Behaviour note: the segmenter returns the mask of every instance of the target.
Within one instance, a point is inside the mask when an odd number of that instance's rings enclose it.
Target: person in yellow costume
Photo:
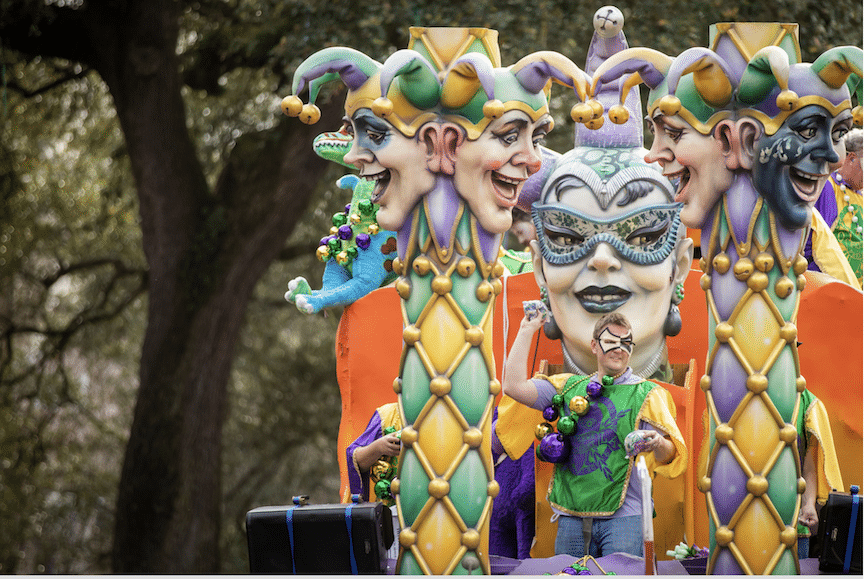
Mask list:
[[[504,369],[503,392],[518,402],[541,411],[548,422],[557,420],[558,433],[550,432],[538,448],[538,458],[557,463],[547,497],[559,521],[554,552],[579,557],[589,554],[598,557],[617,552],[643,556],[642,503],[652,497],[642,497],[640,485],[633,482],[635,453],[647,452],[649,469],[673,479],[686,469],[687,450],[676,423],[671,395],[663,388],[634,374],[629,365],[633,345],[631,325],[622,314],[615,312],[602,316],[595,325],[591,345],[597,360],[598,371],[589,377],[567,373],[526,379],[529,352],[533,336],[546,319],[541,313],[530,313],[524,317]],[[634,431],[637,443],[631,443]]]

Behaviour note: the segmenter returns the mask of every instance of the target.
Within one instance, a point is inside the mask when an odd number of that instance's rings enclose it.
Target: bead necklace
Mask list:
[[[381,456],[375,464],[370,469],[370,478],[374,484],[373,485],[374,493],[385,506],[392,506],[396,503],[391,490],[391,484],[395,476],[398,464],[398,455],[396,456]],[[401,435],[401,431],[391,425],[383,429],[383,436],[391,434]]]

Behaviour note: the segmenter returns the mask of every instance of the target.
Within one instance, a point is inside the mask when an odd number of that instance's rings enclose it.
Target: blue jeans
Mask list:
[[[642,517],[638,515],[606,519],[594,518],[592,524],[592,533],[589,554],[594,557],[599,557],[618,552],[626,553],[643,557]],[[555,553],[581,557],[586,555],[583,534],[583,519],[579,517],[567,516],[559,516],[558,521],[558,529],[555,544]]]

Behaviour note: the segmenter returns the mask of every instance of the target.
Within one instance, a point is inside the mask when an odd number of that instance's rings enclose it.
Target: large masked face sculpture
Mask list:
[[[843,137],[852,127],[853,119],[847,82],[860,85],[860,49],[841,47],[827,51],[812,64],[790,64],[786,53],[774,46],[759,51],[750,62],[742,78],[737,100],[746,107],[740,112],[741,119],[729,132],[737,137],[741,148],[740,162],[743,167],[751,169],[754,186],[785,228],[791,230],[801,229],[809,223],[812,207],[819,195],[830,172],[829,165],[838,161]]]
[[[722,58],[705,48],[691,48],[674,59],[650,49],[636,48],[622,51],[609,59],[595,72],[594,89],[621,78],[624,88],[642,81],[651,88],[648,99],[648,113],[646,120],[655,139],[644,161],[660,163],[664,175],[673,183],[676,202],[682,202],[681,221],[690,228],[702,228],[720,197],[731,185],[733,174],[726,166],[727,147],[715,137],[716,124],[732,115],[722,108],[730,101],[734,87],[731,71]],[[616,110],[609,110],[613,122],[621,122]]]
[[[692,241],[687,238],[679,217],[680,205],[672,201],[671,186],[655,166],[643,162],[644,149],[579,147],[561,157],[546,184],[540,200],[534,205],[533,216],[539,239],[533,242],[535,275],[540,286],[546,288],[553,316],[561,334],[566,360],[584,373],[592,369],[591,329],[602,315],[616,310],[631,320],[634,342],[638,345],[631,363],[637,373],[647,376],[654,375],[666,360],[665,335],[675,335],[680,328],[675,296],[676,285],[685,279],[692,259]]]

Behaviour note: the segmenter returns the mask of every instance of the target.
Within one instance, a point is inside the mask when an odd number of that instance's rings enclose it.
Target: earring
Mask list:
[[[685,296],[685,292],[683,283],[678,283],[675,288],[675,292],[672,300],[675,305],[680,304],[683,300]]]
[[[671,305],[663,326],[663,331],[666,336],[674,336],[681,332],[682,326],[682,321],[678,307],[674,302]]]

